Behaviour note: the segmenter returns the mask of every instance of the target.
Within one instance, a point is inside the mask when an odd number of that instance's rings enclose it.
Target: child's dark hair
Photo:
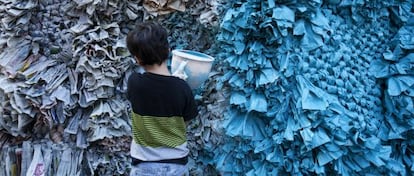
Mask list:
[[[135,56],[138,60],[140,65],[144,66],[145,65],[151,65],[156,64],[160,65],[167,59],[169,54],[169,50],[168,35],[166,29],[159,24],[152,22],[144,22],[137,25],[136,28],[129,32],[127,36],[126,41],[127,47],[131,54]]]

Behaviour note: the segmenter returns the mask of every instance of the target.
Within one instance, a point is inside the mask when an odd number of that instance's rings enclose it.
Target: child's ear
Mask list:
[[[134,56],[135,59],[139,66],[140,64],[141,66],[141,60],[136,56]]]

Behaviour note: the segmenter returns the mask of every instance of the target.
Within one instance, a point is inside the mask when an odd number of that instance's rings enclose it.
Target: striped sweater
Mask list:
[[[186,129],[185,122],[197,116],[198,112],[195,104],[194,97],[190,88],[186,82],[178,78],[171,76],[159,75],[147,72],[142,74],[136,73],[132,74],[128,80],[128,86],[127,95],[133,111],[131,115],[132,121],[133,140],[131,144],[131,156],[137,160],[143,162],[148,161],[182,163],[186,158],[189,152],[187,148],[186,135]]]

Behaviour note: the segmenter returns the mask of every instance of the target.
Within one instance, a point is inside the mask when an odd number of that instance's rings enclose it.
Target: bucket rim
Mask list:
[[[178,49],[174,49],[173,51],[172,49],[172,54],[175,55],[186,58],[193,60],[205,62],[212,62],[216,59],[215,58],[211,56],[204,53],[193,50]],[[196,55],[191,54],[189,53],[195,53]],[[197,55],[201,55],[203,57],[197,56]]]

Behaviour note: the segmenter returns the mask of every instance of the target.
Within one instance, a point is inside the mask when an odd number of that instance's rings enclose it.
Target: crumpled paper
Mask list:
[[[129,139],[130,129],[127,109],[128,104],[122,93],[126,89],[123,84],[124,74],[129,68],[132,58],[127,58],[127,49],[121,41],[125,40],[121,35],[120,26],[116,23],[106,23],[103,19],[109,17],[104,15],[102,8],[115,13],[111,16],[119,21],[120,17],[130,18],[114,11],[126,8],[134,10],[129,2],[119,4],[112,2],[97,3],[90,1],[26,1],[22,2],[0,2],[0,13],[4,18],[0,27],[8,30],[2,30],[0,46],[5,49],[0,53],[0,91],[2,102],[0,120],[0,129],[8,138],[1,138],[1,145],[11,148],[19,148],[23,140],[37,142],[46,140],[55,144],[70,144],[84,150],[92,150],[91,145],[106,145],[110,143],[99,142],[112,138]],[[45,175],[66,174],[75,175],[84,170],[66,164],[82,162],[85,158],[76,156],[76,162],[70,157],[73,150],[69,150],[61,155],[54,155],[59,159],[64,156],[66,162],[61,162],[61,166],[44,164]],[[124,161],[125,165],[118,168],[106,167],[110,173],[125,173],[130,163]],[[28,170],[35,172],[37,163],[29,168],[30,164],[26,160],[20,167],[24,173]],[[116,145],[105,150],[128,151],[129,148],[121,147],[121,143],[115,143]],[[92,161],[96,167],[90,169],[92,173],[96,171],[101,161]],[[44,162],[49,157],[47,152],[43,157]],[[102,19],[91,17],[98,14]],[[36,158],[41,155],[36,151]],[[103,25],[93,26],[98,23]],[[123,36],[128,32],[124,31]]]
[[[130,162],[129,158],[125,157],[129,151],[125,150],[119,150],[115,153],[105,153],[103,149],[93,147],[86,150],[77,148],[69,144],[61,144],[53,143],[50,141],[39,141],[35,142],[29,141],[24,141],[22,146],[8,146],[6,150],[1,152],[0,155],[3,161],[1,164],[5,166],[3,170],[0,171],[0,175],[79,175],[91,175],[95,174],[104,175],[109,174],[107,170],[113,170],[120,174],[126,174],[127,168],[121,165],[111,166],[110,163],[115,161]],[[129,141],[124,141],[122,145],[129,145]],[[101,169],[106,167],[108,169]]]
[[[188,2],[185,0],[144,0],[143,5],[143,6],[151,15],[155,16],[159,15],[163,15],[168,14],[174,11],[179,11],[184,12],[186,9],[185,3]]]

